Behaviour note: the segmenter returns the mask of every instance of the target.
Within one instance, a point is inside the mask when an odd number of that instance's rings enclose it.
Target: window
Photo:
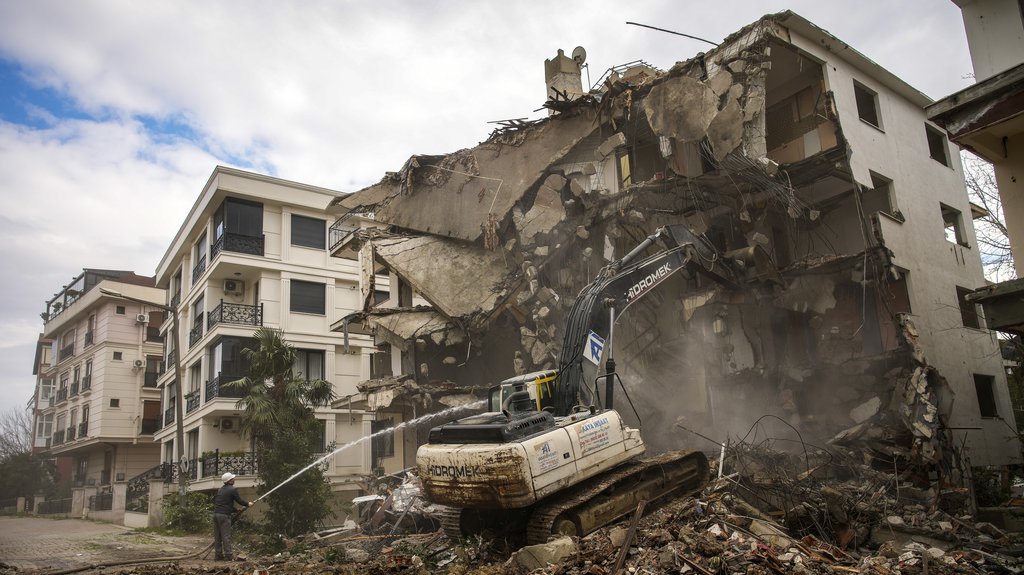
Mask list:
[[[294,312],[325,315],[325,284],[295,280],[290,281],[291,288],[290,303],[290,310]]]
[[[379,465],[379,460],[386,457],[394,457],[394,433],[381,433],[377,435],[380,432],[394,427],[394,418],[388,418],[371,422],[371,435],[372,433],[371,455],[374,465]]]
[[[946,240],[966,247],[967,244],[963,230],[963,223],[961,211],[940,203],[940,208],[945,230],[945,236]]]
[[[325,249],[326,227],[326,221],[324,220],[297,215],[291,215],[291,244],[293,245],[319,249]]]
[[[859,118],[863,121],[877,128],[882,129],[878,107],[878,102],[877,93],[855,81],[854,84],[854,92]]]
[[[113,360],[116,361],[121,361],[123,357],[123,352],[118,351],[114,351],[116,352],[113,352]]]
[[[929,150],[930,157],[944,166],[949,166],[949,161],[947,152],[948,148],[946,137],[942,131],[927,124],[925,124],[926,137]]]
[[[53,423],[52,414],[46,414],[39,417],[37,421],[37,438],[42,439],[47,439],[51,437],[53,428]]]
[[[962,320],[962,324],[966,327],[975,328],[980,328],[979,316],[977,312],[977,305],[967,300],[966,296],[971,293],[971,290],[957,286],[956,289],[958,302]]]
[[[974,374],[974,379],[979,408],[981,417],[992,418],[998,417],[994,388],[995,379],[993,376],[978,374]]]
[[[229,233],[252,237],[263,236],[263,204],[234,198],[226,198],[214,215],[214,239],[218,240],[223,237],[225,233]]]
[[[125,315],[126,311],[126,310],[125,306],[121,305],[117,305],[115,308],[115,313],[118,315]]]
[[[375,306],[380,304],[388,300],[390,296],[389,291],[379,290],[375,290],[373,296],[373,305]]]
[[[370,379],[376,379],[393,375],[392,364],[392,356],[391,345],[386,343],[382,343],[377,346],[375,352],[370,355]]]
[[[188,389],[190,393],[199,391],[202,385],[202,366],[200,361],[196,361],[189,369],[189,384]]]
[[[257,346],[254,340],[250,338],[224,337],[210,348],[209,379],[213,380],[219,377],[221,382],[233,381],[242,377],[249,372],[249,363],[242,353],[243,348],[255,349]]]
[[[318,427],[317,432],[318,436],[317,441],[318,449],[317,453],[326,453],[328,450],[327,434],[326,429],[327,420],[317,420]]]
[[[878,212],[884,213],[900,221],[903,221],[903,216],[896,206],[892,182],[891,180],[875,173],[871,171],[872,189],[864,189],[862,193],[862,200],[865,213],[870,214]]]
[[[300,349],[296,351],[296,360],[292,368],[293,375],[297,378],[308,380],[324,380],[324,352],[319,350],[306,350]]]
[[[109,407],[114,408],[119,408],[120,406],[120,400],[117,398],[111,398],[109,401]]]

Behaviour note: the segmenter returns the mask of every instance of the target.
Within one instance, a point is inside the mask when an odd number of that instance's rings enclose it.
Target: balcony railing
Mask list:
[[[91,388],[91,375],[87,375],[82,377],[81,384],[81,392],[89,391]]]
[[[67,442],[73,441],[76,437],[76,427],[73,425],[67,428],[65,438]]]
[[[89,331],[85,333],[84,342],[84,346],[91,346],[94,342],[94,332],[90,331]]]
[[[169,303],[170,307],[177,309],[181,299],[181,292],[179,291],[172,296]]]
[[[147,371],[144,375],[144,388],[153,388],[157,387],[157,382],[159,374],[157,372],[153,372]]]
[[[54,433],[52,439],[51,445],[56,446],[65,443],[65,430],[61,430]]]
[[[199,316],[193,327],[190,331],[189,336],[189,346],[190,348],[200,341],[203,335],[203,323],[202,318],[203,317]]]
[[[258,472],[258,459],[255,453],[251,452],[247,452],[242,455],[228,456],[222,456],[218,450],[211,455],[208,454],[201,458],[200,464],[202,477],[214,477],[219,476],[226,472],[230,472],[236,475],[256,475]]]
[[[234,389],[223,388],[223,384],[241,379],[244,376],[220,374],[221,375],[208,381],[205,388],[205,401],[209,401],[216,398],[232,398],[237,399],[245,396],[244,390]]]
[[[206,268],[206,255],[200,257],[192,271],[192,280],[193,284],[197,282],[204,272]]]
[[[170,350],[167,355],[167,359],[165,363],[168,369],[172,368],[175,362],[176,353],[175,350]]]
[[[68,390],[65,386],[65,388],[61,388],[57,390],[57,394],[56,395],[58,403],[64,401],[68,398]]]
[[[78,425],[77,433],[79,438],[85,438],[88,434],[88,422],[83,422]]]
[[[161,427],[159,419],[143,419],[141,422],[141,428],[140,430],[141,434],[153,434],[157,432]]]
[[[155,343],[164,343],[164,336],[159,333],[159,328],[151,327],[147,327],[145,341]]]
[[[164,415],[164,425],[170,425],[175,419],[175,407],[173,404],[171,407],[165,410]]]
[[[221,303],[208,313],[207,318],[207,326],[211,329],[219,323],[239,325],[248,325],[259,326],[263,325],[263,304],[258,305],[249,305],[226,303],[221,299]]]
[[[211,247],[211,259],[216,257],[222,251],[234,252],[259,256],[264,256],[264,236],[251,236],[228,232],[224,232],[221,237],[216,239]]]
[[[60,354],[59,361],[63,361],[69,358],[74,357],[74,343],[71,344],[64,347],[60,350]]]
[[[200,406],[201,400],[198,390],[188,394],[185,398],[186,402],[186,413],[190,413],[195,410]]]
[[[79,392],[80,382],[76,380],[76,381],[72,382],[69,389],[69,397],[75,397]]]
[[[338,246],[342,245],[353,233],[359,229],[359,225],[352,225],[346,221],[349,216],[344,216],[333,223],[329,230],[329,237],[330,249],[332,252],[336,250]]]

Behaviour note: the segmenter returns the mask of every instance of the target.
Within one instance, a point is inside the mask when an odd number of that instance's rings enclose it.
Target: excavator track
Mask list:
[[[527,527],[527,544],[545,543],[552,534],[561,534],[583,536],[628,514],[643,500],[650,502],[672,495],[681,496],[697,492],[705,486],[709,477],[709,466],[706,456],[698,451],[672,451],[652,458],[627,463],[607,473],[569,489],[537,504],[530,517]]]
[[[461,519],[463,510],[458,508],[450,507],[445,507],[440,516],[440,521],[442,529],[450,541],[459,541],[464,538],[462,530]]]

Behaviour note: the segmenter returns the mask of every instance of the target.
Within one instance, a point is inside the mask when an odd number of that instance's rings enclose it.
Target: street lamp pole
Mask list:
[[[181,508],[185,509],[186,503],[187,484],[186,479],[187,469],[182,465],[185,460],[185,453],[183,423],[184,411],[182,386],[184,382],[181,366],[181,359],[177,312],[173,307],[162,304],[125,295],[119,292],[100,287],[99,291],[104,295],[158,308],[169,313],[171,317],[170,333],[173,344],[175,378],[176,428],[175,441],[177,445],[178,465],[178,488]]]

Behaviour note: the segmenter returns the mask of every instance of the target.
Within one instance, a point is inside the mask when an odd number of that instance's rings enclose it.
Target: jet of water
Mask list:
[[[398,424],[392,427],[381,430],[343,445],[316,460],[275,486],[254,501],[259,501],[312,468],[331,458],[335,455],[350,448],[385,434],[394,432],[403,428],[418,425],[425,422],[450,417],[458,412],[482,408],[486,403],[486,399],[471,403],[453,407],[437,412],[430,413]]]

